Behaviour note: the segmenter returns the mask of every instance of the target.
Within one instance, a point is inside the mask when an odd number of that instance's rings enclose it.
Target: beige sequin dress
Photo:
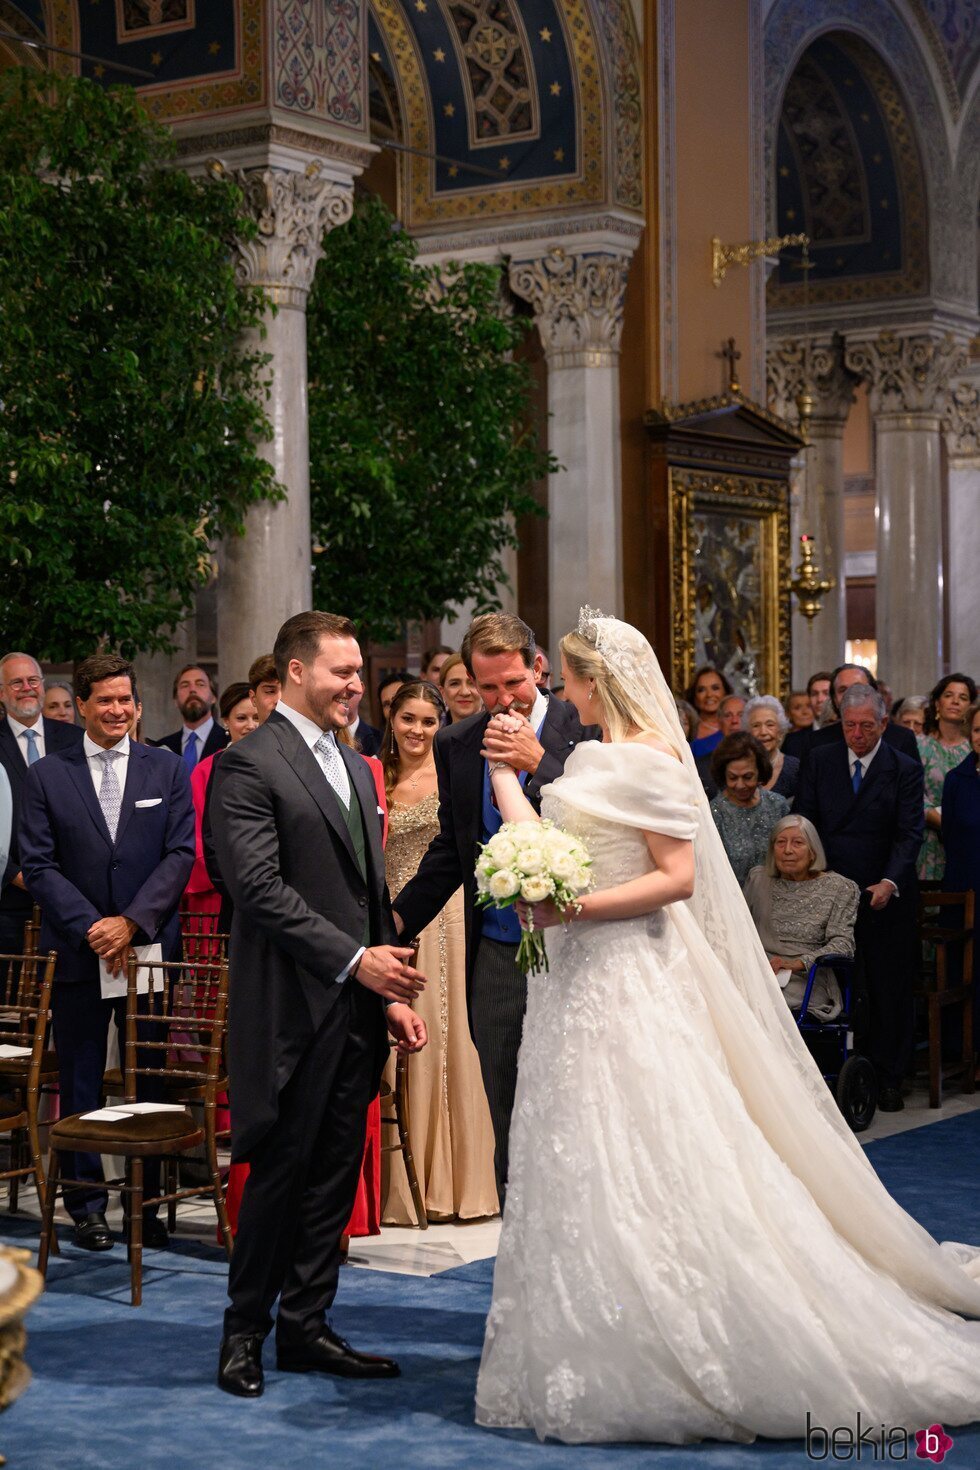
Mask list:
[[[429,1045],[410,1061],[411,1142],[420,1185],[430,1219],[477,1218],[496,1215],[498,1207],[493,1168],[494,1138],[477,1056],[468,1028],[465,994],[465,942],[463,894],[460,888],[420,937],[418,967],[429,983],[414,1005],[428,1027]],[[438,827],[438,796],[434,794],[414,806],[391,804],[385,862],[389,891],[396,895],[415,874]],[[382,1218],[384,1224],[414,1224],[416,1219],[400,1154],[383,1155]],[[393,1059],[385,1076],[394,1084]]]

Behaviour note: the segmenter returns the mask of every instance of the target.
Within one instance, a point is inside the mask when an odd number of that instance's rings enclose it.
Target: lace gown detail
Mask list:
[[[531,978],[511,1137],[508,1197],[477,1391],[478,1423],[525,1428],[568,1442],[802,1438],[808,1408],[820,1424],[871,1422],[915,1427],[980,1419],[980,1327],[952,1313],[980,1314],[980,1288],[956,1258],[936,1245],[885,1193],[859,1146],[824,1107],[825,1086],[815,1068],[787,1062],[710,947],[692,900],[642,918],[549,930],[550,972]],[[691,838],[698,818],[689,771],[649,747],[591,744],[573,751],[562,779],[547,788],[542,813],[582,838],[592,852],[597,888],[611,887],[652,870],[643,828]],[[773,980],[773,1036],[783,1027],[786,1007]]]

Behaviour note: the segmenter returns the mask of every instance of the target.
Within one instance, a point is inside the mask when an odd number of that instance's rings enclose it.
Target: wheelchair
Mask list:
[[[875,1069],[869,1059],[854,1052],[855,1033],[865,1030],[867,1017],[867,997],[856,985],[854,959],[840,955],[826,954],[818,957],[810,968],[803,998],[796,1018],[799,1029],[833,1093],[841,1112],[849,1126],[856,1133],[864,1131],[872,1121],[877,1107],[878,1085]],[[818,970],[824,967],[831,969],[836,977],[843,1000],[842,1012],[832,1022],[821,1022],[809,1013],[810,1000]]]

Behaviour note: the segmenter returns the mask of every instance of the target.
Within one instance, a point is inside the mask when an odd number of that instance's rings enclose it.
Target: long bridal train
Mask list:
[[[652,869],[644,830],[694,839],[697,873],[695,897],[638,919],[564,926],[549,933],[550,971],[531,981],[511,1139],[511,1176],[477,1395],[477,1419],[483,1426],[525,1426],[565,1441],[801,1438],[809,1411],[815,1422],[899,1425],[960,1424],[980,1418],[980,1325],[958,1316],[980,1317],[977,1251],[939,1246],[891,1199],[838,1112],[779,991],[717,837],[654,655],[636,630],[610,619],[598,620],[599,647],[619,676],[633,679],[684,763],[642,744],[583,744],[571,754],[563,777],[546,790],[543,811],[589,846],[599,889],[618,885]]]

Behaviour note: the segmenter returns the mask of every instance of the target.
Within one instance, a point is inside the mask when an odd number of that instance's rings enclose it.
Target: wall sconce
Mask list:
[[[790,589],[798,601],[798,611],[810,622],[822,611],[822,598],[836,588],[835,579],[821,578],[820,569],[814,562],[814,537],[804,534],[800,536],[801,550],[800,562],[794,578],[790,583]]]

